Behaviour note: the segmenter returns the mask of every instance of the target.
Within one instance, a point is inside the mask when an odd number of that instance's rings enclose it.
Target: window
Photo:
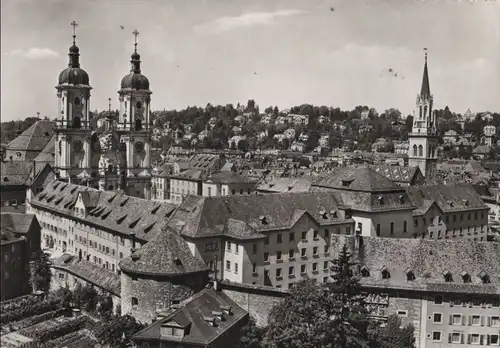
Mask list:
[[[449,344],[450,343],[460,343],[461,341],[461,333],[457,332],[454,332],[450,334]]]
[[[255,263],[253,263],[252,273],[255,273],[253,274],[257,273],[257,264]]]
[[[238,263],[235,263],[235,274],[238,274],[238,269],[239,267]]]
[[[408,312],[405,310],[398,310],[397,313],[398,316],[402,317],[406,317],[408,316]]]
[[[318,232],[319,231],[315,230],[313,232],[313,238],[314,240],[318,240]]]
[[[325,228],[325,238],[326,240],[329,239],[329,232],[328,228]]]
[[[138,306],[138,299],[136,297],[132,297],[131,300],[132,306]]]
[[[301,251],[301,257],[307,257],[307,252],[306,248],[302,248]]]
[[[266,237],[264,240],[264,244],[267,245],[269,245],[269,237]]]
[[[257,244],[253,244],[253,253],[254,255],[257,254]]]
[[[227,251],[231,251],[231,242],[226,242],[226,247]]]
[[[443,296],[441,295],[435,295],[434,298],[434,304],[438,305],[442,305],[443,303]]]
[[[278,244],[282,243],[282,234],[278,234],[277,237],[277,242]]]
[[[288,272],[289,276],[294,276],[294,268],[295,267],[291,266],[289,268],[289,274]]]
[[[394,233],[394,222],[391,222],[390,225],[390,234],[393,235]]]
[[[276,255],[276,259],[279,261],[282,260],[282,253],[281,251],[277,251]]]
[[[329,245],[325,245],[324,248],[324,252],[325,254],[329,253]]]
[[[442,335],[441,331],[433,331],[432,334],[432,341],[436,342],[440,342],[441,341],[441,337]]]
[[[500,316],[491,316],[490,319],[490,325],[494,327],[499,327],[500,325]]]
[[[318,255],[318,247],[313,247],[313,255],[316,256]]]
[[[326,270],[328,270],[329,266],[328,268],[329,264],[328,266],[328,261],[324,261],[324,265],[323,269]]]
[[[237,244],[235,244],[235,253],[238,254],[239,252],[239,245]]]
[[[289,237],[289,241],[294,241],[294,232],[290,232]]]
[[[294,251],[295,250],[291,249],[289,251],[289,259],[294,259]]]
[[[226,261],[226,270],[230,271],[229,270],[231,269],[231,265],[230,261]]]
[[[499,345],[500,339],[499,340],[499,335],[497,334],[494,334],[490,335],[490,345]]]
[[[269,254],[270,253],[266,252],[264,254],[264,262],[269,262]]]
[[[461,325],[462,323],[462,315],[460,314],[454,314],[450,316],[452,317],[451,318],[450,323],[452,325]]]
[[[276,278],[281,278],[282,276],[282,270],[281,268],[277,268],[276,271]]]
[[[300,239],[304,240],[307,240],[307,232],[302,232],[302,238]]]
[[[305,274],[306,272],[306,265],[301,265],[301,274]]]
[[[470,344],[480,344],[480,335],[478,334],[470,334]]]
[[[381,225],[379,224],[377,224],[376,229],[376,235],[379,236],[380,236],[381,232]]]
[[[390,279],[390,273],[387,269],[383,269],[382,272],[382,279]]]
[[[481,316],[477,315],[472,315],[471,318],[471,325],[475,325],[479,326],[481,321]]]
[[[433,323],[442,323],[442,314],[440,313],[434,313],[433,316]]]
[[[403,226],[403,232],[406,233],[407,233],[407,221],[404,221]]]
[[[312,268],[313,268],[313,272],[317,272],[318,270],[318,263],[313,263]]]

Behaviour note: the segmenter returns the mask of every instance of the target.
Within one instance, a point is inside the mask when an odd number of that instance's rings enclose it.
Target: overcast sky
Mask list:
[[[128,73],[130,56],[133,51],[133,29],[139,30],[139,51],[142,61],[142,71],[150,80],[153,109],[183,108],[189,105],[244,103],[252,97],[262,109],[270,105],[277,105],[281,108],[307,103],[334,106],[349,110],[360,104],[383,110],[390,107],[398,108],[407,114],[413,112],[416,96],[420,88],[423,65],[423,48],[428,47],[431,91],[438,109],[448,105],[453,111],[464,112],[468,107],[475,111],[500,111],[500,2],[492,0],[327,0],[84,0],[1,0],[1,121],[36,116],[36,111],[51,118],[57,114],[56,84],[59,72],[67,66],[67,55],[72,33],[69,23],[74,20],[78,21],[77,43],[80,48],[81,67],[89,73],[92,90],[91,109],[107,109],[107,100],[111,96],[114,108],[118,107],[117,93],[121,78]]]

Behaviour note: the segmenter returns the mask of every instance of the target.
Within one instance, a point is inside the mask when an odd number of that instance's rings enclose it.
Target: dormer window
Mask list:
[[[413,281],[415,280],[415,276],[414,272],[410,269],[409,268],[405,270],[405,271],[407,278],[408,281]]]
[[[462,201],[465,206],[467,206],[469,205],[469,201],[467,199],[465,199],[463,200]]]
[[[382,195],[379,195],[377,198],[380,204],[383,205],[384,204],[384,200]]]
[[[449,200],[447,202],[450,207],[453,207],[454,204],[453,201]]]
[[[391,278],[389,270],[384,266],[381,270],[382,279],[389,279]]]
[[[264,216],[259,216],[259,219],[262,224],[267,225],[268,223],[267,218]]]
[[[370,275],[370,273],[368,269],[365,265],[363,265],[360,270],[361,276],[364,277],[369,277]]]
[[[216,318],[217,320],[224,321],[224,312],[222,311],[212,311],[212,316]]]
[[[398,197],[398,198],[400,202],[400,203],[404,203],[404,195],[400,194]]]
[[[3,180],[4,182],[8,182],[9,180],[7,176],[4,176]]]
[[[219,308],[227,315],[232,315],[232,310],[231,312],[232,307],[229,305],[224,305]]]
[[[487,274],[483,271],[481,271],[478,276],[481,280],[483,284],[489,284],[491,282],[489,277],[488,274]]]
[[[185,327],[172,320],[172,321],[162,324],[160,328],[160,336],[165,336],[184,337],[186,333],[186,329],[188,328],[190,324],[189,324]]]
[[[341,179],[342,186],[345,187],[349,187],[350,185],[353,181],[352,179],[343,179],[342,181]]]
[[[471,283],[471,279],[470,275],[465,271],[463,271],[461,272],[461,276],[462,278],[464,283]]]
[[[210,325],[210,326],[215,327],[216,323],[215,325],[215,318],[211,316],[204,316],[203,319],[204,321]]]
[[[441,274],[443,274],[445,282],[453,282],[453,278],[451,273],[447,270],[446,270]]]

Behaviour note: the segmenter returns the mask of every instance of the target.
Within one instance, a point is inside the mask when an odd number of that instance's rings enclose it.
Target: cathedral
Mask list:
[[[76,22],[72,22],[73,30],[73,44],[69,49],[69,66],[59,74],[58,83],[56,87],[58,100],[58,113],[56,124],[55,168],[60,180],[110,191],[121,191],[128,195],[149,199],[151,184],[151,166],[150,162],[151,142],[151,126],[150,103],[152,93],[149,88],[149,81],[141,72],[141,62],[137,47],[138,30],[133,32],[135,39],[130,72],[122,78],[118,93],[120,106],[118,115],[109,109],[101,126],[97,127],[97,120],[93,119],[90,109],[91,88],[87,72],[80,67],[80,55],[75,32]]]

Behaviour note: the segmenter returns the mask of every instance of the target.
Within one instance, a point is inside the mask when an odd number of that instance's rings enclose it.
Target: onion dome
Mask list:
[[[136,38],[134,51],[131,57],[131,68],[130,73],[122,78],[121,83],[121,90],[140,90],[149,91],[149,80],[145,76],[141,74],[141,70],[140,66],[141,62],[139,53],[137,51],[137,38],[138,32],[134,30],[134,34]]]
[[[69,61],[68,68],[64,69],[59,75],[58,81],[60,85],[66,84],[79,85],[89,85],[89,77],[86,71],[80,68],[79,55],[80,57],[78,45],[76,47],[76,36],[74,33],[73,38],[73,45],[69,49]],[[76,26],[76,23],[73,24]]]

